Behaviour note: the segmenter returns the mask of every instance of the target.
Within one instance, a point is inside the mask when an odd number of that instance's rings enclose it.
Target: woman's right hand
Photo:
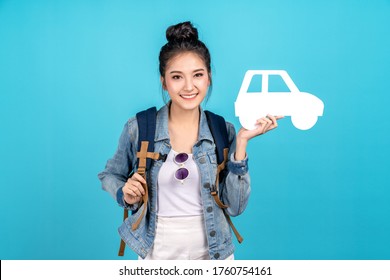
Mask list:
[[[142,197],[145,193],[145,191],[142,184],[146,184],[146,182],[144,178],[139,174],[138,173],[134,173],[131,178],[129,178],[122,189],[124,196],[124,200],[129,204],[133,204],[138,202],[141,201]]]

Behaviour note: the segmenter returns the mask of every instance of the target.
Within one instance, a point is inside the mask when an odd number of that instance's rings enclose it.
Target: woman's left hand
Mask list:
[[[276,121],[284,117],[282,116],[277,116],[267,115],[267,116],[257,120],[256,124],[256,128],[252,130],[248,130],[244,128],[242,128],[238,131],[236,141],[237,139],[236,145],[235,160],[243,160],[246,155],[246,147],[249,140],[259,135],[261,135],[271,130],[276,128],[278,125]]]

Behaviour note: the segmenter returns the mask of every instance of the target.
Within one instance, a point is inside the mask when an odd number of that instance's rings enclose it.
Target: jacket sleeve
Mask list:
[[[227,164],[227,170],[225,178],[222,180],[220,188],[221,192],[221,198],[224,203],[228,205],[227,212],[230,216],[236,216],[241,214],[245,209],[248,203],[249,198],[251,189],[250,186],[250,178],[248,170],[248,157],[246,156],[244,160],[236,161],[234,157],[236,146],[236,134],[233,124],[226,122],[227,127],[230,147],[229,148],[229,156]]]
[[[102,188],[110,194],[117,202],[120,206],[134,211],[138,206],[137,204],[131,205],[128,204],[124,201],[122,189],[125,184],[135,165],[136,164],[135,151],[138,139],[138,130],[136,118],[132,118],[126,122],[120,137],[117,149],[113,157],[107,161],[106,165],[104,170],[97,175],[102,184]]]

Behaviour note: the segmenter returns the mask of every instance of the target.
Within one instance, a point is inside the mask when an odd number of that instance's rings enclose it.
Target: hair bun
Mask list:
[[[198,32],[196,28],[190,23],[192,22],[186,21],[188,22],[183,22],[169,27],[166,32],[166,37],[168,41],[168,42],[187,41],[194,41],[198,40]]]

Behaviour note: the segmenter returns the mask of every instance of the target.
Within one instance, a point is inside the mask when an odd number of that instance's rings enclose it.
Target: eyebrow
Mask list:
[[[171,73],[169,74],[180,73],[180,74],[183,73],[182,71],[174,70],[168,73]],[[194,69],[193,73],[201,71],[205,71],[205,69],[204,68],[200,68],[195,70]]]

